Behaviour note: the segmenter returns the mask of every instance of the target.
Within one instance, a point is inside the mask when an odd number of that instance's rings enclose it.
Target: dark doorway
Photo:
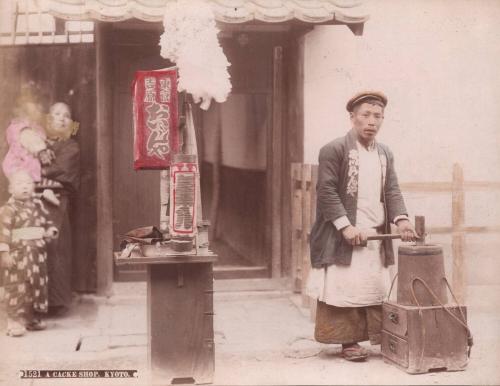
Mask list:
[[[281,41],[281,34],[255,33],[227,33],[221,40],[224,51],[231,63],[230,72],[233,89],[227,101],[222,104],[212,102],[209,110],[205,112],[194,106],[199,152],[203,214],[212,222],[211,247],[220,257],[215,269],[216,278],[269,277],[271,261],[271,238],[269,210],[269,131],[273,121],[273,50]],[[131,86],[135,70],[166,68],[171,64],[160,56],[159,41],[160,29],[140,30],[128,30],[118,25],[111,30],[112,42],[111,60],[114,75],[113,84],[113,227],[115,251],[119,249],[120,235],[136,227],[147,225],[157,225],[159,221],[159,171],[133,171],[133,131]],[[120,266],[120,273],[115,266],[115,280],[124,280],[143,277],[142,273],[132,272]]]
[[[95,157],[96,120],[95,51],[93,44],[63,44],[54,45],[5,46],[0,48],[0,76],[2,87],[0,98],[0,160],[3,160],[8,148],[4,132],[13,116],[14,103],[23,83],[32,82],[39,90],[44,108],[47,112],[50,105],[58,101],[65,102],[71,107],[73,119],[81,123],[76,138],[80,147],[80,190],[71,198],[70,217],[73,232],[72,279],[72,290],[91,293],[96,287],[96,194],[96,172]],[[2,172],[0,172],[0,205],[3,205],[9,196],[7,189],[7,180]]]
[[[213,103],[208,111],[203,114],[202,132],[203,142],[202,174],[203,204],[211,214],[212,228],[212,244],[220,250],[221,259],[228,265],[241,268],[248,276],[255,277],[270,277],[271,254],[270,247],[271,236],[269,219],[270,205],[268,194],[269,187],[268,170],[269,143],[268,138],[272,123],[273,105],[273,48],[281,42],[280,37],[269,33],[233,32],[225,36],[221,41],[225,53],[231,64],[229,69],[232,83],[232,91],[227,101],[221,105]]]

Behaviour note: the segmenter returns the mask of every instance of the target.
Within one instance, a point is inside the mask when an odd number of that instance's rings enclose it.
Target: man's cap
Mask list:
[[[351,97],[347,103],[346,108],[348,112],[352,112],[355,106],[360,104],[367,100],[372,99],[378,100],[382,103],[384,107],[387,105],[388,101],[386,96],[382,92],[376,91],[364,91],[358,93]]]

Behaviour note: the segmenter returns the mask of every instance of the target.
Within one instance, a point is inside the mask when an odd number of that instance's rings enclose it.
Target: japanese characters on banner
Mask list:
[[[197,160],[195,155],[177,154],[171,167],[171,173],[170,196],[171,200],[170,209],[170,232],[173,237],[193,237],[196,233],[197,228],[196,219],[196,203],[198,198],[196,194],[197,175],[198,171]]]
[[[177,153],[179,144],[177,123],[178,119],[177,112],[177,69],[172,69],[149,71],[136,71],[133,86],[134,136],[134,169],[164,169],[170,167],[172,155]]]

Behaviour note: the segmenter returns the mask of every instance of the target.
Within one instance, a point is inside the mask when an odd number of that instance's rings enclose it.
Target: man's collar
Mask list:
[[[364,146],[359,140],[356,140],[356,145],[358,148],[359,149],[364,149],[370,152],[375,150],[377,146],[376,145],[376,140],[372,141],[368,147]]]

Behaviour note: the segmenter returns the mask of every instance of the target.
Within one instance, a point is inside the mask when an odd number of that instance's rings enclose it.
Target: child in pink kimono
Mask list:
[[[6,131],[7,142],[10,147],[3,161],[2,166],[4,172],[7,177],[20,170],[27,172],[31,177],[35,183],[42,184],[42,165],[49,165],[52,161],[54,157],[52,152],[47,148],[45,131],[40,124],[45,117],[43,113],[41,104],[36,101],[29,89],[24,88],[20,96],[17,101],[17,106],[15,110],[16,117],[12,120]],[[45,189],[42,194],[45,199],[53,204],[58,205],[58,200],[50,189]]]
[[[9,176],[9,190],[11,197],[4,206],[0,207],[0,252],[7,316],[7,335],[15,337],[24,335],[27,330],[43,330],[45,325],[39,316],[48,311],[48,288],[46,239],[57,237],[58,231],[47,219],[48,212],[40,199],[36,198],[34,194],[34,183],[32,178],[26,171],[16,171]]]

